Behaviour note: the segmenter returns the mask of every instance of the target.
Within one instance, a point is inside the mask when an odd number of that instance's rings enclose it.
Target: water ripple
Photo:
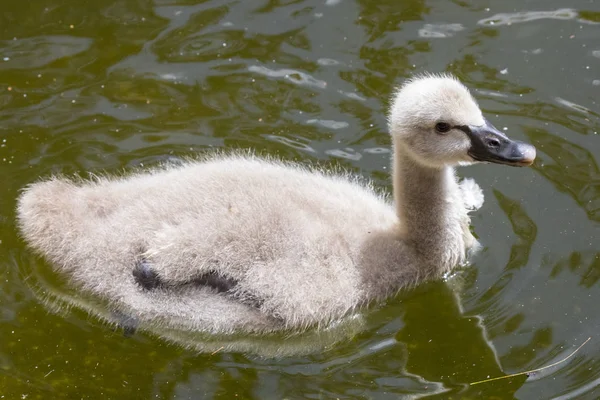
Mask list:
[[[419,37],[426,38],[446,38],[454,36],[458,32],[462,31],[465,29],[463,25],[458,23],[454,23],[450,24],[425,24],[418,32]]]
[[[330,120],[315,119],[311,119],[306,121],[307,124],[314,124],[322,126],[331,129],[342,129],[348,127],[349,125],[347,122]]]
[[[280,69],[276,70],[261,66],[252,65],[248,67],[249,71],[270,77],[279,78],[283,78],[288,81],[298,85],[304,86],[315,87],[321,89],[327,88],[327,82],[317,79],[306,73],[301,71],[290,69]]]
[[[526,11],[511,13],[500,13],[478,21],[478,25],[511,25],[511,24],[527,22],[543,19],[569,20],[577,18],[579,15],[576,10],[567,8],[550,11]]]
[[[27,70],[46,66],[60,59],[74,56],[89,49],[93,41],[91,38],[68,36],[55,36],[50,35],[18,39],[0,41],[0,70],[13,69],[23,69]]]

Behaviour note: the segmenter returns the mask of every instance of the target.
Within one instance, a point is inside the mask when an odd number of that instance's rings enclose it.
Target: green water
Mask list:
[[[415,0],[223,1],[167,0],[28,1],[4,0],[0,3],[0,390],[0,399],[245,399],[416,398],[427,395],[442,399],[595,399],[600,397],[600,284],[599,232],[600,212],[600,129],[596,101],[600,96],[600,5],[588,0],[474,1]],[[474,230],[485,247],[457,277],[460,296],[444,282],[430,283],[367,312],[367,329],[316,355],[271,359],[225,352],[200,355],[150,334],[139,333],[129,338],[80,309],[58,311],[32,290],[47,265],[25,248],[15,229],[15,198],[23,185],[53,173],[115,172],[221,148],[251,148],[287,159],[342,165],[390,190],[388,138],[384,113],[392,87],[414,72],[451,70],[473,89],[490,121],[513,137],[536,144],[539,158],[531,169],[479,165],[459,172],[476,178],[486,194],[486,204],[473,217]],[[532,375],[468,387],[469,382],[536,368],[562,359],[590,336],[591,341],[564,363]]]

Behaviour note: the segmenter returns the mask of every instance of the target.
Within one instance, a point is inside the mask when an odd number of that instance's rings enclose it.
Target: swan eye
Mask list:
[[[446,133],[450,131],[451,129],[451,125],[447,123],[443,122],[438,122],[435,126],[436,131],[439,133]]]

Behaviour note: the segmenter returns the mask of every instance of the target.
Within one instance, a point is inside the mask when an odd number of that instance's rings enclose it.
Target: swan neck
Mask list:
[[[453,168],[448,166],[437,168],[425,165],[420,162],[400,143],[394,143],[395,148],[393,165],[394,195],[397,213],[400,223],[400,231],[405,240],[420,254],[424,255],[427,263],[442,269],[450,268],[461,258],[464,251],[464,245],[462,237],[463,228],[461,222],[466,213],[461,199]]]

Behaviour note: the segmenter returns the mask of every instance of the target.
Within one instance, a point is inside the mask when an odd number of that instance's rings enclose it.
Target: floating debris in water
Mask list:
[[[522,375],[535,376],[538,372],[552,367],[562,363],[569,359],[576,353],[586,344],[592,339],[589,336],[587,340],[586,340],[570,354],[566,357],[556,362],[546,366],[539,368],[531,370],[499,377],[491,378],[480,381],[475,382],[468,384],[471,386],[483,383],[514,377]]]

